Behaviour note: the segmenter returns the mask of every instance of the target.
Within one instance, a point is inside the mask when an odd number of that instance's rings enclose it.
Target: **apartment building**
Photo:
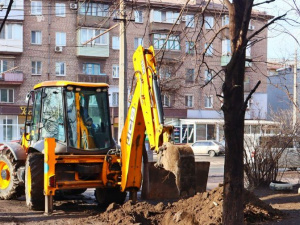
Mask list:
[[[115,128],[113,133],[117,134],[117,121],[119,66],[119,27],[104,33],[107,29],[119,22],[113,19],[119,17],[119,6],[118,1],[85,1],[15,0],[3,30],[0,35],[0,142],[19,138],[25,121],[25,98],[27,93],[39,82],[47,80],[68,80],[86,82],[106,82],[110,84],[110,104]],[[177,126],[176,137],[178,142],[192,142],[197,139],[220,139],[222,131],[216,131],[220,129],[213,120],[222,118],[221,106],[223,101],[216,95],[222,95],[222,84],[223,74],[218,72],[229,62],[231,55],[228,28],[218,31],[229,23],[227,12],[221,4],[211,3],[206,12],[202,13],[203,5],[201,0],[192,0],[180,15],[184,1],[176,1],[140,0],[132,2],[126,2],[127,25],[128,85],[130,87],[133,76],[132,54],[139,44],[145,47],[153,45],[156,51],[157,67],[160,75],[166,122]],[[265,118],[267,96],[266,91],[266,79],[263,75],[267,74],[266,60],[267,50],[267,33],[265,29],[255,40],[256,44],[247,48],[247,57],[254,60],[246,63],[245,96],[251,91],[258,79],[262,79],[262,83],[252,98],[246,117],[248,119]],[[250,34],[264,25],[270,17],[264,13],[254,12],[249,29]],[[4,9],[0,13],[0,21],[4,18],[9,0],[0,0],[4,5]],[[87,41],[102,33],[103,35],[86,44]],[[195,123],[196,119],[201,119],[201,123]],[[209,41],[216,36],[212,43]]]

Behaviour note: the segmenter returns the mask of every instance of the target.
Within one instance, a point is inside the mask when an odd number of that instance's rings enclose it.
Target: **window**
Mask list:
[[[212,71],[206,70],[205,69],[204,78],[205,83],[207,83],[211,81],[212,81],[212,76],[213,78]]]
[[[222,40],[222,56],[230,56],[231,54],[231,44],[229,39],[224,39],[226,40]]]
[[[186,24],[185,22],[186,26],[187,27],[194,28],[195,24],[194,15],[187,15],[185,16],[186,20]]]
[[[56,32],[56,46],[66,46],[66,33],[62,32]]]
[[[206,96],[205,99],[205,108],[212,108],[213,106],[213,97],[211,94],[210,96]]]
[[[246,58],[251,58],[251,44],[249,41],[248,44],[246,48]]]
[[[83,66],[83,73],[89,75],[101,75],[100,70],[100,64],[94,63],[84,63]]]
[[[193,107],[193,96],[191,95],[186,95],[185,98],[185,106],[191,108],[189,107]]]
[[[66,72],[66,64],[63,62],[56,62],[55,72],[57,76],[64,76],[66,75],[65,70]]]
[[[115,78],[119,78],[119,65],[116,65],[116,64],[112,66],[112,77]]]
[[[42,1],[31,1],[31,15],[42,15]]]
[[[214,17],[210,16],[206,16],[205,19],[205,28],[208,29],[212,29],[214,25]]]
[[[119,93],[117,92],[113,92],[112,95],[112,106],[118,106],[119,100]]]
[[[186,45],[186,49],[185,53],[190,54],[194,54],[195,50],[194,52],[194,42],[190,41],[186,41],[185,44]]]
[[[186,72],[186,82],[194,82],[194,69],[187,69]]]
[[[41,31],[31,31],[31,42],[32,44],[36,44],[41,45],[42,43],[42,36]]]
[[[8,61],[4,60],[0,60],[0,73],[2,73],[6,71],[7,71],[8,67]]]
[[[7,8],[10,2],[10,0],[0,0],[0,3],[4,4],[3,5],[4,10],[6,8]],[[17,5],[17,1],[15,0],[13,3],[11,8],[14,9],[18,8]]]
[[[172,23],[176,22],[177,18],[178,18],[179,14],[180,13],[170,11],[166,11],[152,10],[151,13],[151,22],[159,22],[168,23]],[[179,21],[176,23],[180,23],[180,21]]]
[[[92,29],[86,28],[82,28],[80,32],[81,36],[81,43],[84,43],[92,38],[93,38],[98,35],[104,32],[106,30]],[[108,45],[108,33],[106,33],[104,34],[92,41],[92,44],[99,45]]]
[[[134,49],[138,49],[136,48],[140,45],[143,46],[143,38],[134,38]]]
[[[143,15],[142,11],[137,11],[136,9],[135,14],[135,22],[138,23],[143,23]]]
[[[14,100],[14,90],[12,89],[0,89],[0,102],[3,103],[12,103],[14,102],[13,98]]]
[[[224,15],[222,18],[222,26],[224,26],[229,25],[229,16],[228,15]]]
[[[167,79],[171,77],[171,69],[170,67],[162,66],[161,66],[159,70],[159,74],[161,79]]]
[[[153,41],[155,50],[156,49],[160,49],[164,46],[165,49],[170,50],[180,50],[180,40],[179,36],[175,35],[170,35],[168,40],[166,40],[167,36],[166,34],[154,34],[154,39]],[[164,45],[165,42],[165,47]]]
[[[205,55],[208,56],[212,56],[213,54],[213,44],[211,43],[209,47],[207,42],[206,44],[205,42],[205,47],[206,51]]]
[[[120,40],[118,36],[113,36],[112,39],[112,49],[119,50],[120,48]]]
[[[41,75],[42,62],[40,61],[32,61],[32,75]]]
[[[3,139],[4,141],[8,141],[12,140],[13,134],[13,120],[11,119],[3,119]]]
[[[55,3],[55,10],[56,16],[63,17],[65,17],[66,16],[65,11],[65,4],[63,3]]]
[[[103,17],[108,17],[109,15],[109,5],[105,4],[97,3],[82,3],[80,6],[79,14],[84,15],[96,16]]]
[[[170,107],[171,106],[170,95],[164,94],[163,96],[162,94],[162,99],[163,107]]]
[[[18,40],[22,40],[23,32],[23,26],[20,24],[8,23],[10,24],[5,24],[0,34],[0,39]]]

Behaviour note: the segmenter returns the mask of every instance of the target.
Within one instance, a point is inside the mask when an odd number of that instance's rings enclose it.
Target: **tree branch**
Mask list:
[[[275,18],[266,24],[256,31],[251,35],[246,39],[249,40],[261,32],[266,28],[272,24],[276,21],[281,19],[287,15],[286,13],[282,15]]]
[[[247,107],[247,104],[251,97],[252,97],[253,93],[255,93],[256,90],[261,83],[260,79],[255,86],[251,91],[247,97],[244,103],[243,110],[244,112]]]

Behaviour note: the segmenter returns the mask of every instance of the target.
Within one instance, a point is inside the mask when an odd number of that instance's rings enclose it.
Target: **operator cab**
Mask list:
[[[30,92],[33,100],[33,112],[32,119],[30,123],[30,136],[31,146],[37,145],[41,145],[45,137],[55,137],[57,144],[56,153],[96,154],[101,154],[105,153],[110,149],[115,147],[115,143],[112,138],[108,98],[108,84],[85,83],[77,82],[48,81],[39,84],[34,87],[34,91]]]

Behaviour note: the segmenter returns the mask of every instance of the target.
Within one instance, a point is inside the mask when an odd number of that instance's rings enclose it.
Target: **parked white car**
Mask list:
[[[212,140],[201,140],[197,141],[193,144],[191,146],[195,155],[202,154],[207,154],[211,157],[213,157],[217,155],[223,154],[225,153],[225,149],[223,145],[219,142]]]

